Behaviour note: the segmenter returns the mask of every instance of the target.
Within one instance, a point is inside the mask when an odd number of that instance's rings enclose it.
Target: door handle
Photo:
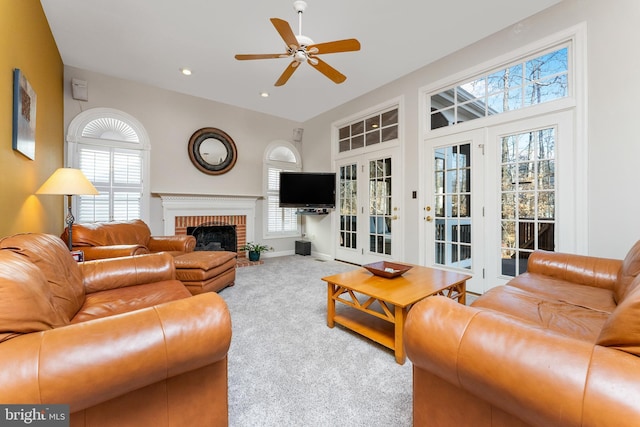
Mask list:
[[[432,222],[433,220],[434,219],[430,216],[428,216],[424,219],[428,222]]]
[[[393,220],[397,220],[398,219],[398,215],[394,215],[390,218]]]

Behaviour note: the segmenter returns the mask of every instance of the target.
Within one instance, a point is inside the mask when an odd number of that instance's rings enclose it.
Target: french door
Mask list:
[[[401,180],[397,148],[391,148],[341,160],[336,163],[338,180],[337,227],[336,259],[362,265],[367,263],[384,260],[401,259],[401,246],[399,241],[401,218],[399,200]]]
[[[426,140],[428,157],[425,161],[427,194],[424,208],[426,265],[465,272],[474,276],[468,283],[468,291],[482,293],[493,287],[500,285],[526,270],[528,257],[536,249],[555,251],[575,251],[576,209],[573,121],[571,112],[560,112],[514,122]]]
[[[483,181],[483,166],[482,153],[484,141],[484,130],[476,130],[443,137],[427,141],[430,146],[427,162],[426,186],[429,190],[423,210],[423,219],[426,225],[427,258],[425,266],[457,270],[473,276],[467,283],[467,289],[473,292],[481,292],[482,284],[483,255],[482,246],[484,224],[482,220],[483,186],[477,184]]]
[[[577,212],[576,180],[578,167],[576,163],[573,129],[573,112],[557,113],[494,127],[488,130],[487,160],[493,165],[487,169],[487,184],[489,188],[486,199],[486,225],[492,232],[487,234],[486,247],[487,254],[485,290],[504,284],[513,277],[526,271],[528,258],[533,251],[537,249],[564,252],[577,252],[577,224],[581,222],[581,216]]]

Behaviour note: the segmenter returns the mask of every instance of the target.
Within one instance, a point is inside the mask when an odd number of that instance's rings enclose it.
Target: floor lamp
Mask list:
[[[99,193],[93,185],[85,176],[81,170],[70,168],[59,168],[48,178],[36,192],[36,194],[51,195],[67,195],[67,215],[65,219],[68,229],[68,248],[72,251],[72,227],[75,219],[72,213],[71,203],[73,195],[98,195]]]

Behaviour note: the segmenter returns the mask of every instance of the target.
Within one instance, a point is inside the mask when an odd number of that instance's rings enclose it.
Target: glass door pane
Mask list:
[[[339,246],[342,248],[357,249],[357,208],[358,204],[357,195],[357,163],[340,166],[339,170],[339,213],[340,217],[339,234]]]
[[[526,271],[528,257],[535,249],[555,250],[555,202],[556,198],[555,187],[555,162],[556,128],[553,127],[503,136],[500,141],[501,177],[500,201],[501,208],[501,275],[513,277]]]
[[[434,256],[434,262],[438,265],[468,269],[472,269],[471,243],[471,222],[471,146],[468,142],[463,144],[436,148],[434,152],[434,191],[435,195],[434,208],[435,223]]]
[[[391,157],[369,160],[369,222],[370,226],[369,235],[369,251],[373,253],[388,255],[392,255],[391,251],[392,235],[392,176]]]

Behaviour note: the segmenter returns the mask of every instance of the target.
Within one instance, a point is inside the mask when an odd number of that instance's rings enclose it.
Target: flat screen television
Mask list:
[[[336,198],[336,173],[308,172],[280,172],[279,207],[310,209],[320,209],[335,208]]]

